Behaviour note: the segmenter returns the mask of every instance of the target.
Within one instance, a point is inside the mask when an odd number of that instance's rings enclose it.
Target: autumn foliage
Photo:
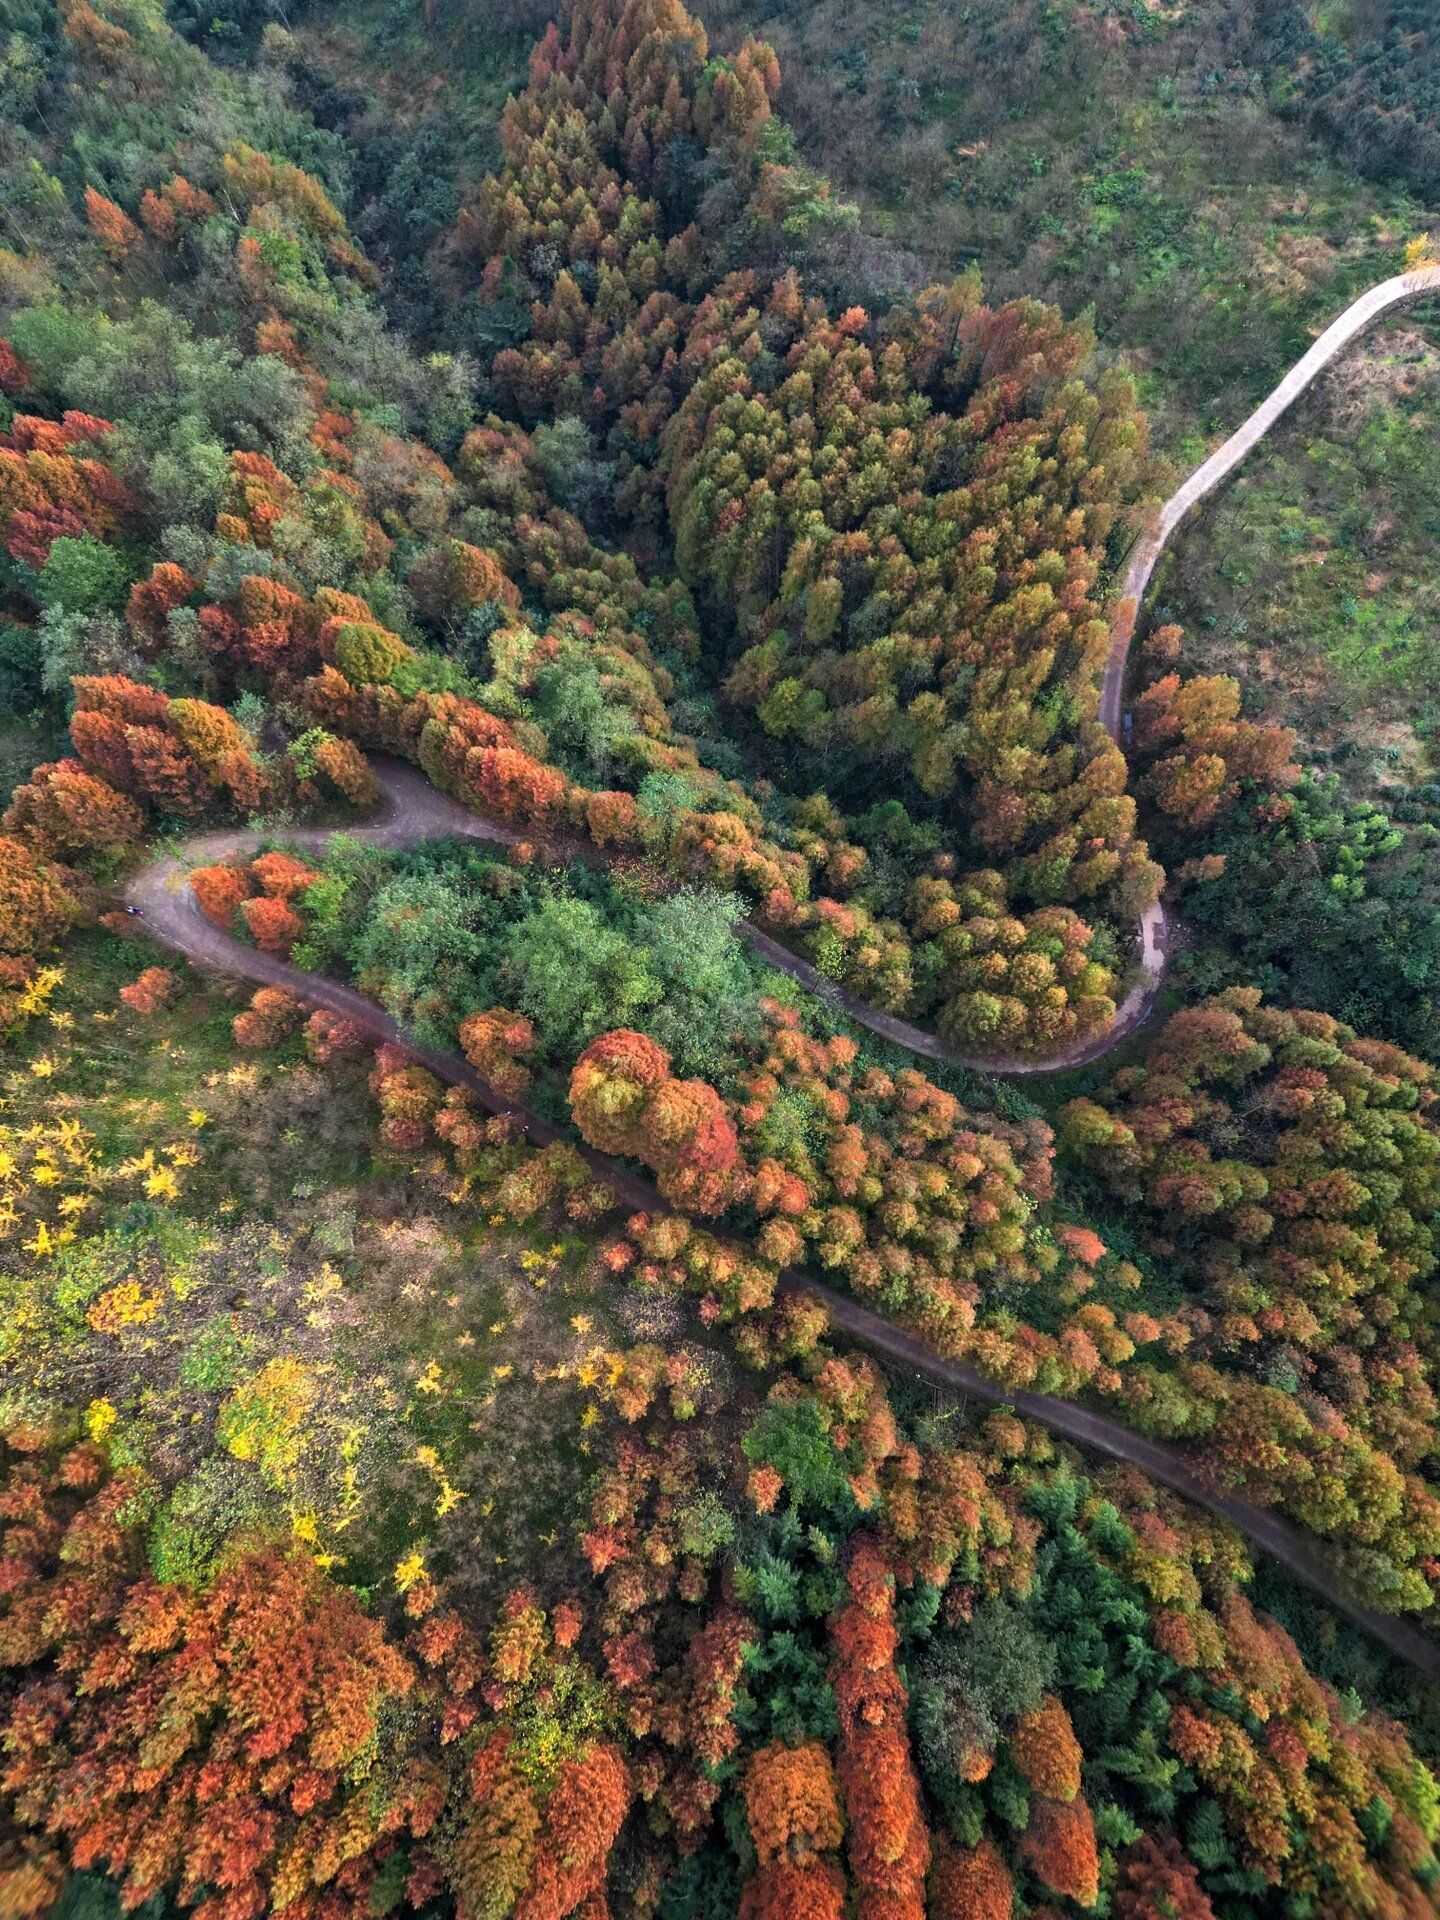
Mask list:
[[[319,877],[318,872],[293,855],[273,850],[258,856],[250,862],[249,873],[264,893],[274,899],[289,903],[304,893]]]
[[[1013,1881],[1002,1855],[992,1839],[984,1837],[974,1849],[960,1847],[943,1835],[935,1840],[930,1882],[929,1920],[1010,1920],[1014,1895]]]
[[[1065,1803],[1073,1801],[1079,1791],[1082,1752],[1063,1704],[1051,1694],[1040,1707],[1022,1719],[1011,1739],[1011,1751],[1019,1769],[1035,1792]]]
[[[470,1063],[500,1096],[507,1099],[518,1098],[530,1084],[531,1075],[521,1059],[535,1048],[536,1038],[532,1023],[522,1015],[499,1007],[471,1015],[462,1023],[459,1034],[460,1045]]]
[[[252,995],[248,1009],[232,1019],[232,1033],[237,1045],[254,1050],[264,1050],[279,1044],[297,1030],[303,1018],[303,1005],[295,996],[280,987],[262,987]]]
[[[427,1069],[415,1063],[403,1048],[388,1044],[378,1049],[369,1084],[382,1112],[381,1141],[392,1153],[418,1152],[430,1139],[432,1126],[445,1094],[440,1081]]]
[[[88,772],[74,759],[36,766],[27,781],[17,786],[3,820],[6,830],[24,837],[38,850],[69,859],[90,852],[109,852],[138,842],[144,833],[144,818],[136,804],[106,781]]]
[[[668,1054],[646,1035],[622,1029],[600,1037],[581,1053],[572,1072],[569,1095],[572,1114],[586,1141],[604,1152],[634,1156],[657,1171],[661,1192],[675,1204],[706,1215],[722,1212],[747,1185],[736,1129],[717,1093],[706,1082],[673,1078]]]
[[[35,851],[29,842],[8,833],[0,835],[0,952],[13,955],[29,955],[49,946],[82,918],[83,906],[74,884],[77,877]]]
[[[289,904],[283,899],[265,895],[240,902],[238,913],[246,931],[260,950],[286,957],[304,929],[304,923]]]
[[[11,556],[38,571],[44,566],[54,541],[89,534],[101,539],[114,539],[122,530],[132,505],[128,492],[110,468],[84,449],[100,447],[113,430],[110,423],[72,410],[58,422],[23,414],[16,415],[6,433],[0,435],[0,536]]]
[[[1288,729],[1240,720],[1241,692],[1233,676],[1202,676],[1183,681],[1172,671],[1145,689],[1135,703],[1132,751],[1139,760],[1152,762],[1145,783],[1157,806],[1184,827],[1202,827],[1233,805],[1244,787],[1278,792],[1295,783],[1300,770],[1293,760],[1296,739]]]
[[[0,1661],[12,1676],[3,1706],[5,1762],[0,1784],[26,1827],[54,1845],[78,1868],[103,1867],[119,1879],[129,1905],[170,1889],[211,1920],[278,1909],[312,1915],[327,1886],[362,1891],[405,1831],[423,1833],[440,1808],[423,1772],[393,1781],[382,1796],[346,1776],[375,1734],[378,1715],[412,1689],[413,1671],[347,1593],[332,1586],[304,1554],[267,1549],[241,1555],[201,1594],[161,1585],[148,1575],[124,1516],[136,1488],[124,1477],[110,1480],[100,1453],[82,1446],[54,1460],[36,1454],[13,1465],[0,1504],[6,1582],[0,1605]]]
[[[226,710],[197,699],[171,699],[161,691],[117,675],[75,679],[76,710],[71,721],[71,735],[79,761],[125,793],[164,812],[194,815],[217,803],[248,813],[261,805],[268,790],[268,778],[249,738]]]
[[[1086,1908],[1095,1905],[1099,1889],[1099,1859],[1092,1815],[1087,1803],[1080,1797],[1066,1803],[1037,1795],[1032,1799],[1030,1821],[1021,1840],[1021,1852],[1036,1877],[1047,1887]]]
[[[1214,1920],[1214,1909],[1199,1883],[1197,1870],[1172,1833],[1158,1836],[1144,1834],[1121,1854],[1113,1908],[1115,1920]]]
[[[608,1856],[630,1805],[632,1788],[620,1750],[606,1741],[566,1764],[545,1806],[530,1883],[515,1908],[516,1920],[560,1920],[603,1893]]]
[[[150,967],[143,970],[136,980],[119,989],[119,998],[134,1011],[147,1016],[163,1011],[170,1003],[178,986],[177,978],[170,970],[160,967]]]
[[[98,908],[152,821],[272,817],[381,797],[367,751],[398,755],[490,825],[509,863],[440,852],[435,890],[436,998],[473,1072],[389,1043],[353,992],[261,986],[231,1024],[237,1045],[287,1055],[207,1079],[206,1108],[177,1121],[167,1086],[124,1110],[185,1142],[122,1159],[78,1126],[69,1012],[10,1078],[0,1122],[0,1360],[18,1406],[64,1375],[53,1445],[23,1427],[0,1444],[0,1917],[45,1920],[78,1872],[212,1920],[610,1920],[1058,1920],[1058,1916],[1419,1920],[1437,1908],[1440,1790],[1398,1724],[1324,1683],[1252,1599],[1242,1537],[1113,1458],[1090,1467],[1017,1412],[923,1407],[830,1327],[849,1317],[801,1284],[806,1267],[1004,1390],[1092,1396],[1327,1540],[1378,1606],[1421,1609],[1440,1581],[1435,1284],[1440,1128],[1434,1068],[1323,1015],[1235,991],[1186,1009],[1048,1123],[1015,1089],[897,1066],[825,1009],[760,997],[735,955],[720,1059],[688,1079],[653,1037],[618,1027],[562,1061],[514,932],[521,909],[565,892],[564,861],[606,858],[622,929],[714,888],[748,940],[786,940],[819,975],[999,1071],[1104,1034],[1123,990],[1120,932],[1159,892],[1137,809],[1183,832],[1293,782],[1291,736],[1245,719],[1235,681],[1167,672],[1138,697],[1124,752],[1100,724],[1100,677],[1116,641],[1106,586],[1156,487],[1132,388],[1080,326],[1032,299],[987,304],[977,278],[851,305],[828,290],[883,273],[779,123],[776,55],[753,37],[718,53],[680,0],[569,0],[500,118],[500,163],[449,232],[381,280],[285,128],[325,78],[288,27],[239,36],[219,115],[167,100],[207,59],[174,43],[163,9],[58,0],[65,69],[20,117],[25,152],[92,97],[124,135],[79,123],[61,193],[37,158],[23,214],[43,234],[56,196],[90,289],[71,312],[44,288],[65,259],[3,254],[0,276],[37,342],[104,314],[89,367],[30,366],[0,341],[0,390],[23,405],[113,389],[115,419],[2,412],[0,510],[17,677],[78,657],[70,755],[35,768],[0,821],[0,1025],[43,1017],[61,974],[35,956]],[[175,1182],[240,1106],[264,1144],[311,1102],[351,1097],[363,1072],[379,1116],[381,1219],[337,1196],[281,1286],[258,1237]],[[383,862],[272,851],[203,864],[188,879],[199,911],[262,955],[344,954]],[[362,1319],[379,1271],[445,1243],[451,1219],[508,1304],[406,1278],[384,1329]],[[569,1133],[534,1152],[511,1105],[558,1113],[557,1065],[583,1142],[648,1169],[661,1200],[627,1212]],[[206,314],[200,367],[128,365],[157,288],[184,276],[176,330]],[[507,1466],[557,1504],[520,1547],[567,1589],[506,1586]],[[172,375],[253,403],[255,418],[180,421],[171,453],[143,468]],[[156,1578],[189,1498],[226,1537],[193,1586]],[[387,326],[423,297],[440,328],[463,301],[468,350],[415,356]],[[378,122],[325,85],[337,181]],[[273,92],[273,153],[229,136],[255,89]],[[179,982],[150,966],[118,994],[142,1018],[170,1005]],[[38,1324],[64,1326],[63,1368],[11,1369]],[[410,191],[408,155],[362,223],[379,233]],[[558,1404],[573,1427],[530,1454],[532,1410]],[[1125,38],[1124,8],[1078,8],[1084,35]],[[344,1509],[315,1497],[328,1447],[340,1456]],[[733,741],[712,734],[712,693],[748,717]],[[1327,1643],[1326,1658],[1364,1690],[1379,1670]],[[272,1389],[294,1477],[271,1473]],[[579,1551],[558,1499],[584,1483]],[[1143,652],[1158,672],[1179,658],[1163,629]],[[233,1284],[263,1257],[260,1310]],[[25,94],[28,27],[5,56]],[[183,453],[208,504],[186,514]]]
[[[320,1007],[309,1016],[304,1031],[307,1054],[316,1065],[323,1065],[340,1055],[359,1053],[368,1043],[369,1036],[358,1023]]]
[[[798,1864],[839,1847],[844,1829],[834,1771],[824,1746],[809,1741],[792,1749],[774,1742],[751,1756],[745,1776],[744,1796],[751,1837],[762,1867],[784,1858]]]
[[[238,909],[253,893],[250,876],[243,866],[233,862],[192,869],[188,883],[202,911],[217,925],[228,930],[233,926]]]
[[[849,1826],[846,1852],[862,1920],[925,1920],[924,1889],[931,1849],[905,1729],[907,1695],[893,1664],[899,1641],[894,1624],[893,1576],[872,1538],[859,1536],[847,1575],[849,1598],[834,1624],[832,1677],[842,1723],[836,1763]]]
[[[292,904],[319,878],[318,873],[293,855],[273,850],[248,861],[234,860],[193,870],[189,876],[190,887],[205,916],[227,931],[242,932],[262,951],[286,958],[304,930],[304,923]]]
[[[92,231],[113,260],[120,261],[141,241],[141,231],[117,204],[102,195],[91,186],[87,186],[84,193],[86,216]]]
[[[842,1920],[846,1911],[844,1875],[833,1865],[814,1860],[801,1864],[784,1858],[762,1867],[746,1882],[739,1910],[739,1920]]]
[[[1430,1219],[1440,1190],[1440,1132],[1434,1120],[1433,1069],[1387,1044],[1362,1039],[1328,1015],[1267,1007],[1256,990],[1236,989],[1172,1017],[1141,1066],[1122,1070],[1097,1097],[1072,1101],[1059,1115],[1060,1142],[1133,1206],[1155,1249],[1194,1290],[1191,1350],[1171,1376],[1139,1364],[1128,1373],[1124,1394],[1133,1419],[1153,1431],[1201,1435],[1213,1467],[1252,1498],[1281,1502],[1316,1531],[1356,1542],[1356,1561],[1390,1605],[1425,1603],[1430,1581],[1420,1568],[1440,1547],[1440,1508],[1416,1468],[1429,1453],[1436,1357],[1418,1295],[1436,1262]],[[1269,1381],[1285,1368],[1306,1391],[1290,1395]]]

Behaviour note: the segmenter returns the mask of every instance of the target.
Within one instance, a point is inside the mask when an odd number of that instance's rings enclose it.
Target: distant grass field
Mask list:
[[[1161,9],[974,0],[957,8],[933,0],[817,1],[714,0],[704,11],[714,38],[726,44],[752,30],[776,44],[785,80],[781,103],[806,152],[862,210],[865,224],[939,277],[974,259],[996,295],[1030,294],[1057,301],[1071,314],[1092,306],[1103,349],[1131,357],[1161,445],[1185,458],[1187,435],[1228,428],[1305,346],[1309,331],[1364,286],[1395,268],[1424,215],[1403,193],[1368,183],[1270,106],[1253,77],[1233,67],[1219,0]]]
[[[1176,619],[1188,630],[1184,664],[1192,671],[1233,671],[1241,677],[1251,707],[1294,726],[1309,759],[1334,766],[1356,792],[1384,783],[1434,780],[1440,760],[1440,580],[1435,561],[1440,516],[1440,313],[1422,308],[1401,316],[1356,349],[1255,453],[1244,471],[1177,543],[1174,563],[1156,598],[1156,616]]]

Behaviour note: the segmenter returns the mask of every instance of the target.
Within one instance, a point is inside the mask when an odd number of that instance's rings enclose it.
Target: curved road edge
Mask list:
[[[1403,1661],[1440,1679],[1440,1641],[1396,1616],[1381,1614],[1357,1598],[1315,1540],[1276,1515],[1215,1489],[1179,1452],[1135,1433],[1116,1420],[1052,1396],[1004,1387],[962,1363],[944,1360],[916,1339],[802,1269],[786,1269],[778,1284],[783,1292],[812,1296],[823,1304],[835,1329],[933,1383],[1031,1418],[1077,1445],[1130,1464],[1224,1520]],[[145,927],[158,941],[192,960],[247,980],[288,989],[297,997],[353,1020],[375,1039],[397,1044],[448,1084],[466,1087],[490,1113],[504,1115],[537,1148],[568,1138],[553,1123],[502,1099],[462,1056],[417,1046],[384,1011],[352,989],[247,947],[205,918],[186,880],[187,866],[168,854],[145,867],[132,879],[125,897],[142,911]],[[477,819],[404,766],[383,770],[393,809],[384,820],[352,832],[366,843],[401,848],[458,829],[508,845],[521,835]],[[239,831],[200,835],[184,844],[190,866],[249,852],[274,838],[318,853],[336,836],[331,829],[297,829],[281,835]],[[598,1176],[629,1206],[644,1211],[674,1211],[650,1182],[607,1156],[582,1146],[578,1149]]]

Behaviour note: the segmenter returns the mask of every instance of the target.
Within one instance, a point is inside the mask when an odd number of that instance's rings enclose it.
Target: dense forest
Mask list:
[[[1216,393],[1245,384],[1222,320],[1151,352],[1131,306],[1064,297],[1021,245],[953,246],[884,215],[884,182],[832,184],[816,68],[782,58],[738,0],[718,0],[714,35],[677,0],[362,7],[16,0],[0,29],[0,1920],[405,1920],[1343,1920],[1440,1912],[1440,1644],[1426,1638],[1440,1583],[1439,773],[1419,722],[1377,785],[1310,735],[1234,657],[1207,661],[1207,604],[1181,568],[1137,608],[1125,572],[1177,480],[1215,436],[1195,405],[1197,341],[1218,340]],[[1325,292],[1428,264],[1438,37],[1416,7],[898,6],[838,10],[836,111],[867,115],[877,33],[900,150],[929,108],[904,61],[953,59],[996,143],[1032,96],[1063,173],[1057,102],[1168,72],[1187,113],[1263,119],[1266,154],[1396,199],[1334,278],[1270,303],[1251,351],[1278,380]],[[1128,248],[1150,219],[1140,165],[1087,207]],[[1261,1558],[1249,1514],[1280,1517],[1304,1551]],[[1435,454],[1408,448],[1405,492],[1423,504]],[[1067,1411],[1119,1440],[1082,1447]]]

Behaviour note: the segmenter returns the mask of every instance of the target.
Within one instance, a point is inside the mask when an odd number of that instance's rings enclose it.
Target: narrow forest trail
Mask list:
[[[253,853],[270,839],[319,855],[339,832],[371,845],[400,849],[452,832],[509,845],[521,837],[517,830],[479,819],[438,791],[410,767],[388,762],[379,768],[390,806],[383,819],[354,829],[296,829],[277,836],[241,830],[199,834],[183,844],[182,857],[164,855],[141,870],[127,887],[127,902],[141,909],[144,927],[156,940],[195,962],[262,985],[286,988],[305,1001],[353,1020],[377,1041],[396,1043],[445,1082],[469,1089],[488,1112],[506,1115],[532,1144],[542,1148],[568,1136],[540,1116],[502,1099],[461,1055],[418,1047],[383,1010],[350,987],[296,968],[239,941],[204,917],[185,876],[197,865]],[[1105,1415],[1048,1395],[1005,1388],[967,1365],[942,1359],[920,1342],[802,1268],[781,1274],[780,1289],[821,1300],[836,1330],[939,1386],[984,1403],[1013,1409],[1082,1447],[1128,1463],[1224,1520],[1404,1661],[1440,1679],[1440,1640],[1394,1616],[1380,1614],[1355,1597],[1319,1542],[1278,1516],[1235,1497],[1208,1482],[1196,1461],[1174,1448],[1147,1439]],[[589,1164],[629,1207],[646,1211],[672,1211],[656,1188],[639,1173],[591,1149],[580,1148]]]
[[[1215,1488],[1186,1454],[1135,1433],[1116,1420],[1052,1396],[1003,1388],[966,1365],[941,1359],[912,1337],[801,1269],[781,1275],[781,1289],[819,1298],[837,1330],[938,1385],[984,1403],[1009,1407],[1083,1447],[1129,1463],[1219,1517],[1399,1658],[1440,1679],[1440,1641],[1404,1620],[1377,1612],[1358,1599],[1319,1541],[1285,1520]],[[545,1146],[563,1137],[552,1123],[503,1101],[461,1056],[417,1048],[380,1008],[349,988],[290,966],[239,942],[204,918],[185,879],[192,866],[252,852],[270,838],[319,854],[334,836],[332,830],[311,828],[264,836],[246,830],[195,835],[183,848],[184,860],[164,855],[133,876],[126,895],[156,939],[190,959],[258,983],[285,987],[311,1003],[350,1017],[375,1038],[400,1044],[444,1081],[469,1088],[489,1111],[508,1115],[534,1145]],[[1191,509],[1218,488],[1314,379],[1377,317],[1396,306],[1440,289],[1440,266],[1432,265],[1381,283],[1351,305],[1321,336],[1255,412],[1166,502],[1129,562],[1101,690],[1100,717],[1114,738],[1120,737],[1126,672],[1140,605],[1169,539]],[[1164,978],[1168,927],[1158,903],[1141,918],[1143,980],[1127,997],[1106,1034],[1044,1061],[976,1059],[956,1054],[930,1033],[871,1008],[823,979],[811,966],[746,922],[739,931],[768,962],[837,1004],[856,1022],[920,1056],[973,1069],[1011,1073],[1060,1072],[1103,1056],[1147,1017]],[[345,831],[367,844],[400,849],[449,833],[510,846],[525,837],[520,831],[472,814],[401,762],[377,764],[388,806],[381,820]],[[630,1206],[666,1210],[659,1192],[638,1174],[587,1148],[586,1159]]]

